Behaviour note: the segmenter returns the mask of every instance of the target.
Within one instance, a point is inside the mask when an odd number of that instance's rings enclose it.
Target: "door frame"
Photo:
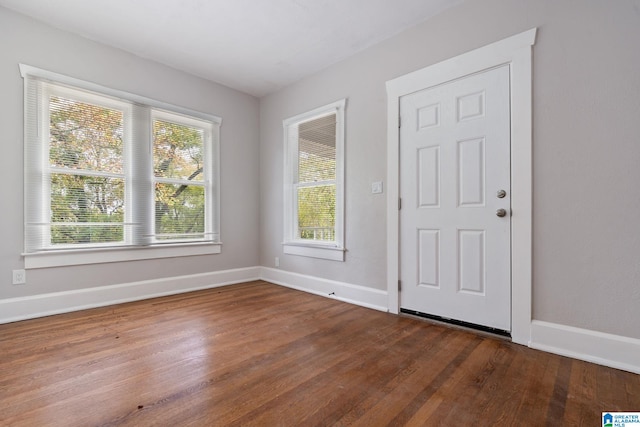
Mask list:
[[[399,127],[399,103],[400,97],[502,65],[510,65],[511,133],[511,210],[511,308],[512,342],[529,345],[531,338],[532,304],[532,68],[532,47],[535,42],[537,27],[386,82],[387,96],[387,282],[388,310],[396,315],[399,311],[399,294],[398,290],[400,241],[399,236],[399,189],[400,181],[399,158],[400,150]]]

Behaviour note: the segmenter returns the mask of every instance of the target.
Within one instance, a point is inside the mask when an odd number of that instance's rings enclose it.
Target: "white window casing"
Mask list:
[[[219,132],[221,121],[219,117],[186,109],[22,64],[19,68],[24,79],[25,195],[25,268],[34,268],[220,253],[221,249],[219,230]],[[113,225],[122,227],[122,238],[117,241],[62,244],[51,240],[51,227],[60,225],[51,218],[51,174],[63,176],[90,176],[124,181],[124,220]],[[74,102],[90,104],[122,114],[121,138],[124,144],[120,155],[114,157],[122,162],[122,171],[110,171],[56,167],[50,162],[50,97],[66,97]],[[183,179],[155,177],[153,162],[153,119],[162,120],[186,129],[197,129],[202,141],[200,151],[202,177],[196,182]],[[204,211],[203,231],[185,234],[173,233],[159,238],[155,228],[155,185],[159,183],[179,185],[201,189],[199,194],[204,194],[204,203],[199,212]],[[111,226],[112,223],[76,223],[83,226]]]
[[[304,256],[339,261],[344,261],[344,154],[345,132],[345,118],[346,98],[289,118],[283,121],[284,149],[284,227],[283,253],[287,254]],[[316,181],[300,182],[298,173],[300,140],[299,127],[314,120],[320,120],[329,116],[335,116],[335,178],[320,179]],[[298,218],[298,194],[301,189],[335,185],[335,198],[334,223],[333,229],[318,231],[322,233],[326,232],[329,237],[315,238],[315,230],[313,238],[302,238]]]

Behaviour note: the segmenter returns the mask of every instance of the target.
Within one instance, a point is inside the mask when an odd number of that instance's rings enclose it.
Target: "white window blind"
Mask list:
[[[296,237],[303,240],[335,241],[336,176],[336,113],[298,124],[298,156],[297,160],[298,178],[294,185],[296,189],[297,209],[297,222]]]
[[[85,249],[120,246],[149,246],[180,242],[218,242],[218,152],[219,118],[191,111],[25,66],[21,66],[25,83],[25,253],[33,253],[52,250]]]
[[[152,121],[153,131],[153,149],[155,208],[154,216],[155,238],[162,241],[178,238],[189,239],[205,239],[210,228],[205,214],[207,185],[211,180],[207,175],[208,170],[205,166],[205,159],[207,152],[207,143],[211,138],[211,129],[199,121],[182,119],[167,113],[154,112]]]
[[[343,260],[344,244],[343,215],[344,195],[344,111],[347,100],[342,100],[283,121],[285,137],[284,210],[284,246],[285,253],[337,260]]]

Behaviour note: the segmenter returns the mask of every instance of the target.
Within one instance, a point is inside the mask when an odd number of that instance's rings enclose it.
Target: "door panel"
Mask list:
[[[403,308],[509,331],[511,326],[510,239],[510,153],[509,66],[504,66],[402,97],[400,101],[401,126],[400,135],[400,156],[402,209],[400,213],[400,270],[402,285],[400,301]],[[505,209],[505,217],[496,216],[497,209]],[[507,193],[501,199],[497,195],[500,189]]]
[[[419,285],[424,286],[439,287],[439,255],[440,251],[439,244],[439,230],[419,230],[419,252],[418,257],[419,263]]]
[[[437,207],[439,204],[439,194],[440,190],[439,181],[439,166],[440,160],[438,147],[426,147],[418,150],[418,159],[419,163],[418,167],[419,207]]]

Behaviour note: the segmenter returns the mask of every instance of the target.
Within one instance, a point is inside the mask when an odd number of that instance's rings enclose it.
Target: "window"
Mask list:
[[[154,204],[154,234],[156,241],[166,241],[192,239],[206,239],[206,232],[211,226],[207,227],[206,202],[208,198],[207,183],[211,181],[206,179],[205,161],[206,141],[210,140],[211,126],[199,120],[183,118],[170,113],[155,111],[152,113],[153,141],[154,186],[155,197]]]
[[[21,71],[25,80],[25,248],[26,255],[74,250],[74,257],[79,250],[168,247],[174,245],[219,243],[218,222],[219,203],[217,195],[219,118],[187,110],[21,65]],[[151,255],[141,258],[155,258]]]
[[[343,203],[344,185],[344,114],[346,99],[339,101],[288,119],[283,122],[285,147],[284,220],[284,253],[343,261],[344,257]]]

